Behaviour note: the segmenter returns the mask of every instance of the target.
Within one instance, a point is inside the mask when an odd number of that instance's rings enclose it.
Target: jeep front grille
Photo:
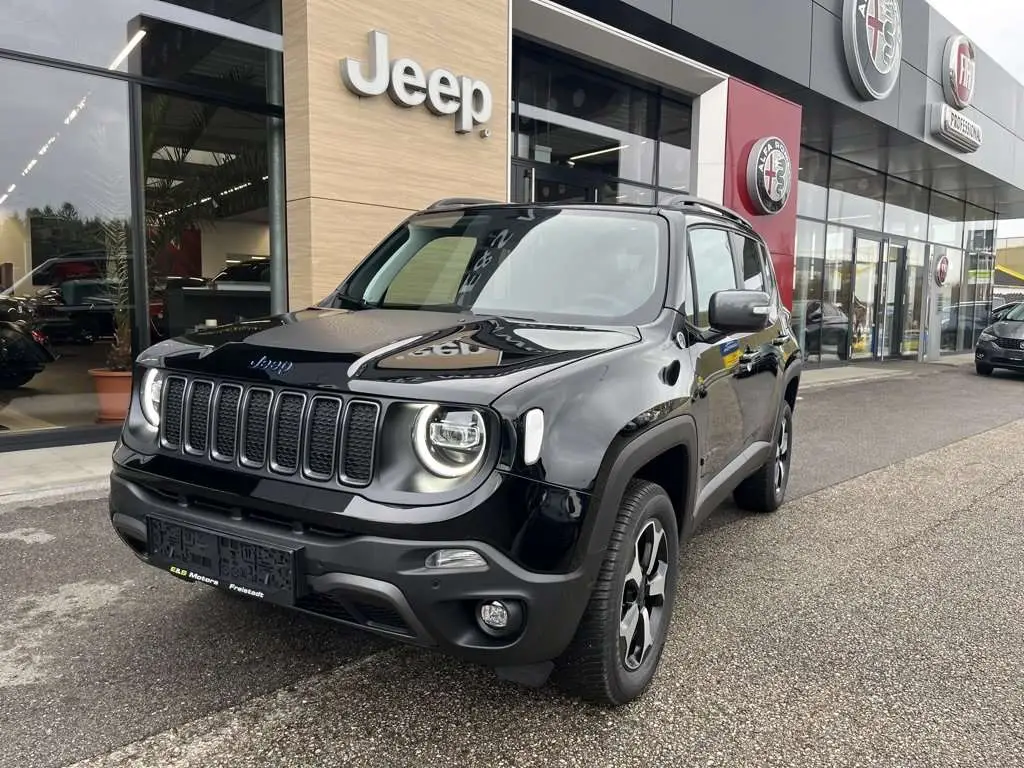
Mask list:
[[[308,479],[321,482],[337,480],[349,485],[366,486],[372,478],[380,410],[377,402],[254,385],[250,386],[171,374],[164,384],[160,441],[162,449],[222,464],[233,464],[245,470],[284,476],[301,475]]]

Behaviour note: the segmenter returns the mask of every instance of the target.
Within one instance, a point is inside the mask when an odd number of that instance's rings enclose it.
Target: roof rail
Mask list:
[[[749,229],[753,228],[749,221],[730,209],[705,199],[687,195],[680,195],[670,199],[666,202],[661,204],[665,207],[681,209],[689,207],[694,208],[702,208],[727,218]]]
[[[455,207],[475,205],[489,205],[502,204],[501,201],[479,198],[462,198],[455,197],[440,199],[429,206],[424,210],[430,210],[440,208]]]

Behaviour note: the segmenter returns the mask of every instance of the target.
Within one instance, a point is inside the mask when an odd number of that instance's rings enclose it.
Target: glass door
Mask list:
[[[882,261],[883,247],[882,241],[857,234],[854,241],[854,269],[853,290],[850,309],[851,333],[851,358],[856,360],[879,358],[884,332],[879,321],[880,290],[884,270]]]
[[[879,282],[878,327],[879,342],[877,346],[877,356],[881,358],[901,357],[904,331],[904,319],[901,307],[904,290],[906,255],[906,244],[890,241],[885,244]]]

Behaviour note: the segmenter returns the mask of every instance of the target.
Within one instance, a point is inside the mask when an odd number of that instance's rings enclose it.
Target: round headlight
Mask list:
[[[140,390],[140,402],[144,417],[153,427],[158,427],[160,422],[161,403],[163,386],[165,375],[160,369],[150,368],[143,374]]]
[[[486,447],[486,427],[482,414],[477,410],[444,407],[431,405],[422,408],[415,421],[413,432],[413,444],[418,459],[428,471],[442,478],[460,478],[472,472],[482,461]]]

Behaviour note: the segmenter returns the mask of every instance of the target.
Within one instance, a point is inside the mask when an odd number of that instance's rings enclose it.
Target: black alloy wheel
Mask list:
[[[774,432],[770,457],[758,470],[739,485],[733,495],[736,505],[746,511],[766,513],[775,511],[783,504],[791,470],[793,438],[792,409],[788,401],[784,401]]]
[[[619,706],[635,700],[648,688],[658,668],[670,625],[678,570],[679,544],[678,524],[672,503],[662,486],[634,478],[626,489],[595,587],[571,645],[556,664],[555,679],[566,691],[590,702],[604,706]]]

